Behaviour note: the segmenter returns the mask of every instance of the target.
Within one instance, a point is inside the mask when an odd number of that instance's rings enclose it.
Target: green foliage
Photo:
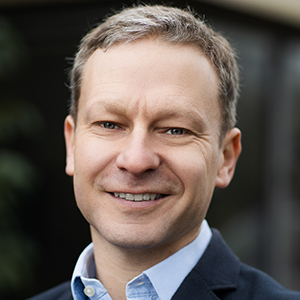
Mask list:
[[[23,43],[22,39],[14,29],[12,25],[5,19],[0,17],[0,80],[5,80],[9,79],[17,73],[26,61],[27,54],[27,50]]]
[[[27,101],[22,99],[18,99],[14,94],[15,90],[10,90],[10,83],[17,84],[14,80],[20,69],[25,63],[27,50],[20,37],[14,30],[7,20],[0,17],[0,134],[0,267],[0,299],[8,299],[15,296],[21,291],[33,285],[34,280],[33,269],[34,261],[38,253],[37,246],[34,240],[22,227],[22,217],[27,214],[22,215],[23,211],[30,206],[30,200],[38,183],[38,170],[30,160],[19,150],[24,142],[29,142],[38,136],[41,132],[43,121],[42,117],[34,105]]]
[[[0,143],[7,143],[16,141],[19,136],[25,137],[27,139],[32,139],[36,137],[40,134],[43,120],[37,109],[30,102],[22,101],[12,96],[4,96],[5,100],[0,105]]]

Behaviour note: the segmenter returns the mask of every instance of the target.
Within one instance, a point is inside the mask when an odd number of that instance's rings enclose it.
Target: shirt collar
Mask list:
[[[158,295],[160,300],[170,300],[185,278],[190,272],[200,259],[209,243],[212,236],[212,233],[205,219],[202,224],[200,233],[195,240],[183,248],[178,251],[174,254],[163,261],[143,272],[145,274],[146,274],[152,283]]]
[[[94,254],[93,243],[90,243],[84,250],[79,257],[74,270],[72,279],[78,276],[84,276],[82,277],[92,278],[96,276],[95,267]]]
[[[163,261],[146,270],[140,275],[130,281],[127,285],[127,287],[133,282],[142,276],[148,277],[158,295],[160,300],[170,300],[180,285],[199,260],[203,254],[210,241],[212,233],[205,219],[202,223],[201,230],[196,239],[186,246],[178,251],[174,254]],[[81,284],[85,285],[89,282],[95,282],[95,263],[94,258],[93,243],[91,243],[82,253],[79,258],[75,267],[72,278],[71,285],[72,292],[74,299],[81,299],[75,296],[78,295],[78,280],[81,279]],[[105,293],[106,291],[102,284],[97,279],[97,285]]]

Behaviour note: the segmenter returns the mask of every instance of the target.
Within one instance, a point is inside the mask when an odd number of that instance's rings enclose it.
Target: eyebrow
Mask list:
[[[104,110],[107,112],[120,115],[125,113],[125,110],[122,105],[120,108],[120,104],[108,103],[104,101],[103,100],[99,101],[101,99],[96,99],[94,102],[93,100],[87,105],[86,105],[84,110],[86,115],[89,115],[95,111],[95,109],[98,110],[99,108],[103,111]]]
[[[154,123],[160,119],[166,120],[171,119],[179,118],[187,122],[191,125],[197,123],[197,127],[201,127],[202,131],[206,127],[204,122],[205,116],[202,114],[192,109],[183,106],[179,108],[170,106],[169,108],[162,110],[158,110],[155,114]],[[103,110],[109,113],[116,115],[128,117],[129,109],[122,100],[118,99],[114,101],[105,102],[103,98],[102,101],[92,101],[88,107],[87,106],[86,111],[89,115],[89,113],[94,111],[95,107],[99,107]]]
[[[195,130],[203,132],[206,128],[207,127],[202,115],[194,110],[181,109],[180,111],[175,110],[167,111],[159,111],[156,115],[157,120],[161,119],[168,120],[176,119],[177,120],[181,120],[185,122],[184,125],[187,124],[188,127],[191,127],[192,131],[193,129]],[[179,126],[180,128],[180,123]]]

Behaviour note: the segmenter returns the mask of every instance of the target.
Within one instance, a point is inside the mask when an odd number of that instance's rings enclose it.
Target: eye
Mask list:
[[[104,128],[109,129],[113,129],[117,128],[117,125],[115,123],[109,122],[104,122],[101,124]]]
[[[184,129],[180,128],[171,128],[165,133],[173,135],[181,135],[185,133],[186,131]]]

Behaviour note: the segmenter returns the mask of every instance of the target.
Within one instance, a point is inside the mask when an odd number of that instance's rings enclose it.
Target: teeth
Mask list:
[[[143,200],[150,200],[151,197],[150,194],[143,194]]]
[[[145,201],[154,200],[162,197],[162,195],[161,194],[151,193],[139,194],[121,193],[113,193],[115,197],[117,197],[131,201]]]
[[[134,200],[137,201],[142,201],[143,199],[143,194],[137,194],[134,196]]]

